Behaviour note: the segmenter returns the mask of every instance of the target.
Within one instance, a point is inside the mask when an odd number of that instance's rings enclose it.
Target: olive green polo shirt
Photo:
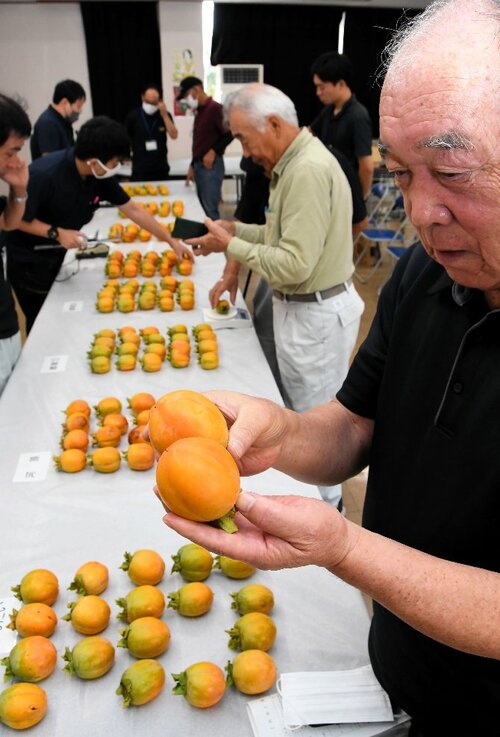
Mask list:
[[[271,179],[269,205],[265,225],[237,224],[235,235],[228,245],[228,255],[263,276],[274,288],[289,294],[320,291],[349,280],[353,272],[352,215],[352,199],[348,182],[338,162],[320,141],[304,128],[299,133],[274,167]]]

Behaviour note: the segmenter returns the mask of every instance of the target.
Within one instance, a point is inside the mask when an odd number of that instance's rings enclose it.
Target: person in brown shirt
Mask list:
[[[224,175],[223,152],[232,139],[232,134],[225,128],[223,120],[223,109],[221,105],[205,93],[202,81],[196,77],[190,76],[181,81],[177,100],[183,100],[195,114],[193,133],[192,160],[189,170],[187,180],[194,179],[199,200],[206,215],[214,220],[219,219],[219,206]]]

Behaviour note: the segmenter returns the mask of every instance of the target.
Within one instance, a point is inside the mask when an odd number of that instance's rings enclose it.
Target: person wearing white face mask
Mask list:
[[[53,153],[32,163],[30,167],[30,181],[28,187],[28,202],[22,223],[17,230],[2,233],[2,240],[7,248],[7,268],[10,281],[26,319],[28,333],[62,264],[66,249],[86,247],[86,239],[80,228],[91,220],[101,202],[106,201],[120,207],[126,216],[161,240],[166,241],[181,259],[185,254],[192,258],[191,250],[173,238],[150,213],[140,208],[125,192],[116,179],[122,161],[130,158],[129,140],[122,125],[104,116],[97,116],[83,125],[74,148]],[[34,250],[35,245],[55,246],[45,250]]]
[[[191,110],[195,111],[195,118],[193,130],[192,159],[187,176],[186,183],[194,178],[198,197],[206,215],[215,220],[219,219],[219,207],[224,171],[223,152],[232,139],[232,135],[223,124],[223,107],[205,93],[202,81],[196,77],[189,76],[183,79],[180,84],[177,100],[183,100]]]
[[[78,120],[86,100],[85,90],[78,82],[71,80],[63,80],[57,84],[54,90],[52,104],[40,115],[35,124],[30,142],[31,154],[33,160],[50,153],[73,146],[74,142],[73,124]]]
[[[126,117],[125,126],[130,142],[132,153],[132,180],[166,180],[170,169],[167,157],[167,137],[177,139],[178,131],[162,97],[161,88],[155,84],[147,84],[143,89],[141,95],[141,106],[131,111]]]

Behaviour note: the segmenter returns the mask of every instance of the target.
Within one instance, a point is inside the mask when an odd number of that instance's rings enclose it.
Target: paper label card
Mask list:
[[[9,654],[11,650],[17,642],[17,632],[14,630],[8,629],[7,626],[10,622],[10,614],[15,609],[19,610],[23,603],[13,596],[0,597],[0,656],[4,656]]]
[[[68,359],[68,355],[56,355],[52,356],[46,356],[43,360],[41,369],[41,373],[60,373],[65,371],[66,369]]]
[[[52,453],[49,451],[43,451],[20,454],[15,473],[13,478],[13,482],[36,482],[45,480],[52,460]]]
[[[68,301],[63,303],[63,313],[81,312],[83,308],[83,301]]]

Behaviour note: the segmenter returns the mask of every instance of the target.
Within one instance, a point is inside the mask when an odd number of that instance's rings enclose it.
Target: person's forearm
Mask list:
[[[22,190],[17,191],[13,188],[11,188],[5,209],[3,210],[1,221],[3,230],[13,230],[19,228],[25,209],[25,201],[17,202],[15,198],[22,198],[26,197],[26,190],[22,191]]]
[[[369,196],[371,189],[373,178],[374,166],[372,156],[362,157],[358,159],[358,175],[360,180],[363,196],[365,199]]]
[[[18,229],[23,232],[38,236],[43,238],[47,238],[47,233],[49,229],[52,225],[57,227],[57,223],[53,223],[49,224],[41,221],[37,219],[33,219],[33,220],[29,222],[22,220],[19,224]]]
[[[130,201],[121,207],[121,208],[125,215],[131,219],[142,228],[148,231],[157,238],[162,241],[166,241],[172,247],[173,239],[169,232],[148,212],[138,207],[134,202]]]
[[[326,404],[301,414],[286,410],[288,429],[281,453],[274,467],[301,481],[314,484],[327,485],[337,484],[358,473],[367,465],[373,430],[373,422],[350,412],[335,399]]]
[[[164,115],[166,116],[162,116],[165,124],[168,135],[174,140],[178,137],[178,130],[173,122],[170,118],[168,114]]]
[[[333,573],[366,593],[411,626],[426,635],[442,643],[459,650],[481,656],[500,659],[500,574],[444,560],[418,551],[349,523],[352,547],[341,563],[328,569]]]

